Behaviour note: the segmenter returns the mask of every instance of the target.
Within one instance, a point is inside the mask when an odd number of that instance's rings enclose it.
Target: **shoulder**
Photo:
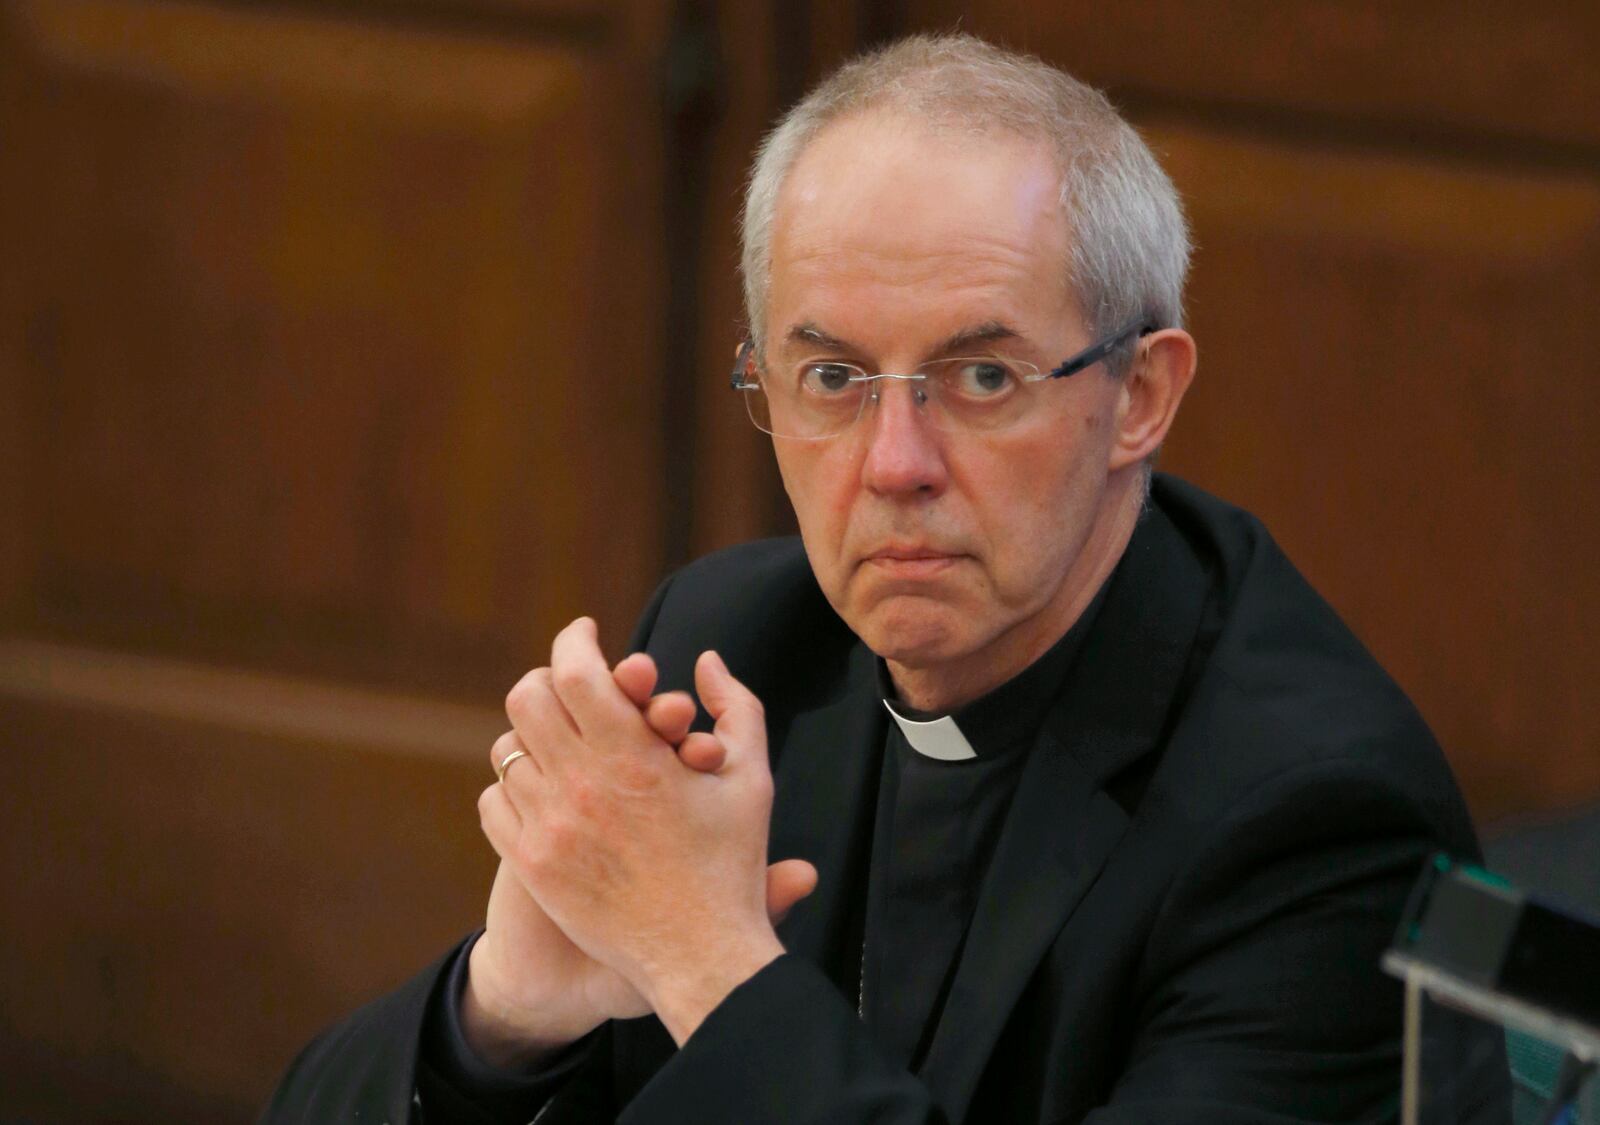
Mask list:
[[[769,692],[804,678],[807,668],[838,667],[857,640],[831,608],[817,583],[798,537],[757,540],[698,558],[669,577],[658,590],[636,636],[634,646],[650,653],[660,666],[664,689],[691,688],[693,663],[707,649],[718,651],[734,674],[765,699]]]
[[[773,598],[822,598],[799,537],[790,536],[757,540],[723,549],[694,560],[670,575],[663,585],[665,597],[661,608],[673,614],[712,615],[748,614]]]
[[[1414,704],[1326,601],[1306,582],[1258,518],[1178,480],[1161,478],[1152,497],[1212,572],[1212,600],[1203,659],[1198,662],[1171,737],[1173,780],[1199,798],[1214,796],[1213,815],[1238,815],[1241,804],[1278,809],[1297,807],[1304,798],[1331,808],[1388,804],[1456,851],[1475,848],[1470,821],[1446,759]]]

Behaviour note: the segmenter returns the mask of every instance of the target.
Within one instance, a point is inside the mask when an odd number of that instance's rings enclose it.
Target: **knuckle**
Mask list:
[[[507,697],[507,714],[514,722],[519,719],[527,721],[534,718],[542,705],[552,694],[551,669],[541,666],[529,672],[513,687]]]
[[[550,869],[542,848],[523,840],[515,848],[509,857],[518,873],[528,878],[536,884],[541,881],[541,877]]]
[[[524,711],[528,705],[532,686],[531,679],[534,674],[530,673],[515,683],[506,696],[505,707],[508,716],[513,718]]]
[[[594,783],[583,777],[577,777],[570,780],[565,804],[568,812],[584,817],[591,817],[595,812],[599,802],[599,792]],[[554,821],[566,828],[570,828],[566,817],[557,816]]]
[[[524,863],[535,873],[560,865],[578,850],[578,834],[573,820],[562,816],[554,816],[547,819],[539,828],[536,842],[526,844],[520,849]]]
[[[584,692],[588,684],[587,674],[582,668],[571,663],[567,663],[552,669],[550,673],[555,691],[560,697],[569,698]]]

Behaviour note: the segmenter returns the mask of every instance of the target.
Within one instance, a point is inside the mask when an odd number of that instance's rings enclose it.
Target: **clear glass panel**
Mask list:
[[[1449,991],[1431,992],[1418,983],[1408,995],[1408,1007],[1414,1012],[1417,1034],[1407,1036],[1406,1088],[1414,1091],[1414,1104],[1402,1103],[1401,1125],[1600,1125],[1600,1092],[1592,1079],[1574,1084],[1584,1073],[1567,1062],[1565,1043],[1573,1042],[1553,1027],[1535,1029],[1523,1018],[1527,1012],[1515,1003],[1508,1007]]]

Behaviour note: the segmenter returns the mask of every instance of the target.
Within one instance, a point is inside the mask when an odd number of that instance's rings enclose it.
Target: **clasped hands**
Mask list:
[[[485,932],[472,949],[461,1020],[471,1047],[488,1062],[501,1066],[532,1065],[607,1020],[656,1013],[680,1045],[733,988],[783,952],[772,923],[815,886],[815,868],[800,860],[765,863],[772,793],[762,706],[711,651],[701,655],[695,670],[696,689],[714,724],[712,733],[689,732],[696,705],[685,692],[653,695],[658,673],[650,657],[635,653],[611,669],[600,652],[593,620],[581,617],[556,636],[549,667],[532,670],[507,695],[507,713],[513,727],[490,750],[495,766],[519,749],[527,751],[478,799],[482,828],[501,860],[490,896]]]

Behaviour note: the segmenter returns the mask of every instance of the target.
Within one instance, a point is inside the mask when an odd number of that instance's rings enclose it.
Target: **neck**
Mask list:
[[[1027,669],[1067,633],[1083,614],[1126,550],[1142,509],[1144,490],[1142,470],[1136,467],[1129,480],[1110,489],[1086,541],[1052,601],[1039,612],[1018,623],[975,652],[945,664],[914,667],[885,660],[899,699],[913,709],[929,712],[950,712],[980,697]]]

